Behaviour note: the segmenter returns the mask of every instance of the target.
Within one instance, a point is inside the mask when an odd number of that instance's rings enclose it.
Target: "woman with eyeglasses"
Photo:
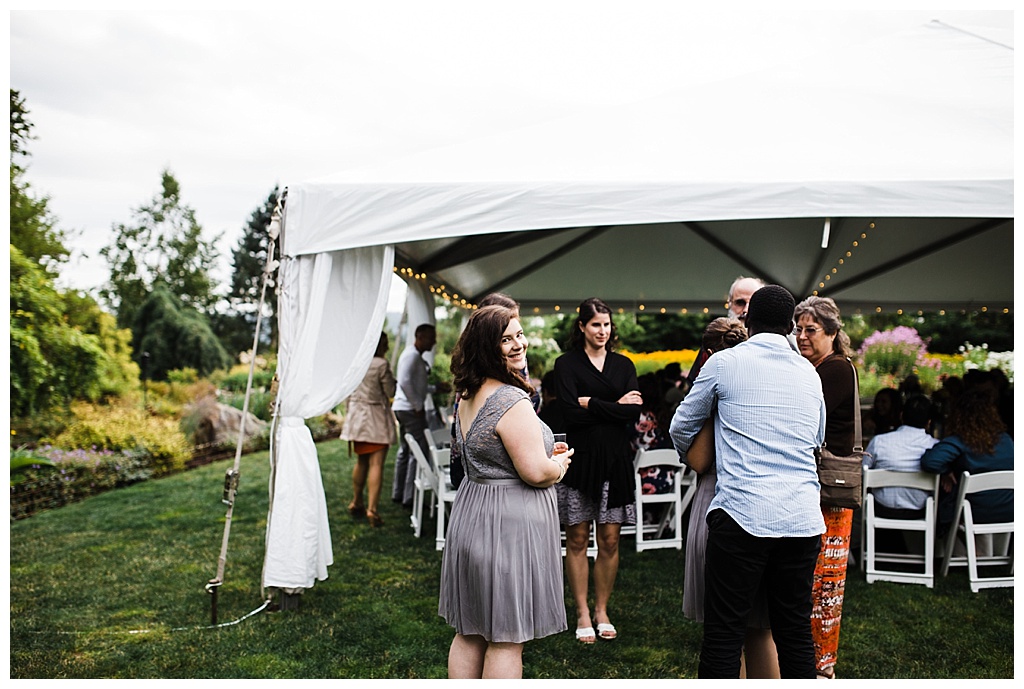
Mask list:
[[[840,312],[833,299],[811,296],[796,305],[794,316],[796,324],[794,332],[800,354],[813,364],[821,380],[826,407],[825,444],[836,455],[850,455],[854,443],[854,405],[859,404],[854,387],[855,368],[850,360],[851,352],[849,337],[842,330]],[[822,549],[815,569],[812,596],[812,627],[818,676],[834,678],[853,517],[852,508],[822,507],[827,532],[822,537]]]

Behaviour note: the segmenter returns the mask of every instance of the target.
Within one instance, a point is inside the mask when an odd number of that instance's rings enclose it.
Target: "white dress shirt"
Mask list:
[[[930,435],[923,429],[903,424],[896,430],[873,437],[866,449],[866,455],[863,464],[866,468],[906,472],[921,472],[921,458],[924,453],[939,441]],[[871,490],[876,501],[887,508],[917,510],[924,508],[928,492],[920,489],[897,487],[884,487]]]

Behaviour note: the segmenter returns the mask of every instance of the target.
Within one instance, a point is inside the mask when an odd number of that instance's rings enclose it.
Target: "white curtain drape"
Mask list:
[[[333,558],[325,498],[315,443],[303,420],[328,412],[357,387],[370,364],[385,318],[394,260],[394,247],[387,245],[284,258],[279,274],[279,312],[278,394],[271,451],[270,511],[268,515],[263,586],[289,589],[310,588],[316,580],[325,580]]]

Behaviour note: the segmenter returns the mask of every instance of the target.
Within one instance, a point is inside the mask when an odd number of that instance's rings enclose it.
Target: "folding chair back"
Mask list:
[[[939,475],[925,472],[903,472],[881,469],[865,469],[863,473],[863,536],[861,540],[861,565],[865,568],[868,584],[877,581],[923,584],[930,588],[934,586],[936,527],[936,514],[938,495]],[[877,516],[875,497],[871,490],[884,487],[904,487],[927,491],[924,516],[916,519],[886,518]],[[877,530],[894,530],[902,532],[916,532],[923,535],[923,553],[888,552],[877,548]],[[895,568],[881,568],[878,563],[886,563],[900,566]]]
[[[415,471],[413,505],[413,510],[410,520],[414,533],[417,538],[421,536],[423,517],[423,510],[425,502],[433,497],[426,495],[431,492],[435,497],[438,491],[437,476],[423,452],[419,443],[410,432],[405,435],[407,444],[415,460]],[[431,510],[433,510],[433,502],[431,502]]]
[[[635,496],[636,504],[636,548],[638,552],[649,549],[660,548],[672,548],[681,549],[683,540],[682,525],[682,514],[692,498],[692,491],[686,490],[689,497],[684,506],[683,479],[684,471],[689,469],[681,464],[677,452],[673,449],[639,449],[634,459]],[[667,466],[674,472],[672,490],[664,493],[644,494],[640,471],[653,466]],[[655,523],[647,524],[644,520],[645,508],[662,507]],[[695,480],[688,483],[695,489]]]
[[[437,516],[435,544],[437,550],[443,550],[446,530],[446,520],[457,493],[452,485],[450,475],[451,453],[450,448],[442,448],[430,447],[433,462],[436,482],[436,512]]]
[[[941,574],[945,577],[951,564],[958,565],[967,564],[972,592],[978,592],[981,588],[1014,587],[1012,542],[1014,529],[1014,520],[992,523],[976,523],[969,498],[973,494],[991,490],[1014,490],[1013,470],[1006,470],[974,474],[963,472],[953,517],[945,545]],[[1008,574],[982,577],[978,568],[1010,565]],[[963,534],[967,557],[957,557],[952,554],[958,534]],[[979,536],[986,541],[991,539],[994,543],[989,549],[990,553],[979,552]],[[1003,536],[996,545],[995,535]]]
[[[449,448],[451,443],[451,434],[450,427],[442,427],[444,428],[429,429],[427,432],[427,437],[434,448]]]

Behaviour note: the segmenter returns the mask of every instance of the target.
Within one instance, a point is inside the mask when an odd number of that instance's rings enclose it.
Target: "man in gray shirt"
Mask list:
[[[392,501],[411,509],[415,490],[416,462],[406,438],[407,433],[412,434],[418,441],[425,457],[430,458],[429,446],[426,437],[427,420],[425,408],[426,397],[432,391],[428,385],[429,365],[422,355],[432,349],[436,342],[436,331],[433,325],[425,323],[416,327],[413,345],[407,348],[400,357],[396,369],[397,390],[392,407],[400,426],[400,446],[396,456],[392,493]]]
[[[795,301],[786,289],[770,284],[751,294],[747,312],[748,341],[711,355],[673,417],[669,431],[678,452],[685,454],[707,418],[715,417],[715,456],[699,467],[699,458],[687,458],[691,466],[701,474],[713,460],[717,463],[717,489],[707,515],[706,586],[704,608],[704,635],[698,671],[699,678],[738,677],[747,619],[759,590],[765,590],[781,676],[815,678],[815,655],[810,622],[813,575],[824,527],[814,453],[824,439],[825,407],[820,380],[812,365],[790,347],[786,337],[792,330]]]

